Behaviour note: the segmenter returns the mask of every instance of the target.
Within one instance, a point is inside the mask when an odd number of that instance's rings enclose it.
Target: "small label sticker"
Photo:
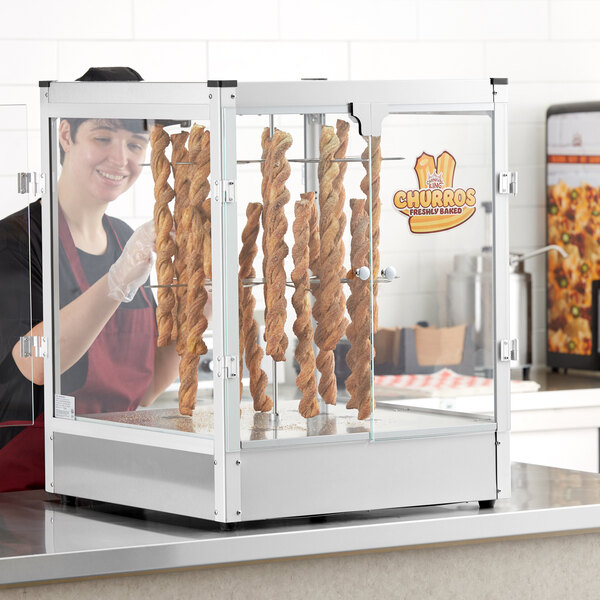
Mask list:
[[[55,405],[54,410],[55,414],[55,418],[69,419],[73,420],[75,415],[75,398],[72,396],[63,395],[59,394],[55,394]]]

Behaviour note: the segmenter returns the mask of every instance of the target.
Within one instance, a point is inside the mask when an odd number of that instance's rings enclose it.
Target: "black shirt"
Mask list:
[[[37,200],[22,210],[0,220],[0,280],[2,288],[0,295],[0,449],[21,431],[22,427],[1,427],[2,424],[18,421],[29,421],[43,413],[43,387],[35,385],[25,378],[16,366],[12,357],[12,349],[16,342],[33,327],[43,320],[42,296],[42,247],[41,202]],[[90,286],[107,273],[109,268],[121,254],[119,242],[124,246],[133,231],[124,221],[111,217],[105,217],[104,222],[108,242],[106,252],[101,255],[92,255],[78,250],[82,267]],[[61,244],[59,252],[59,283],[60,309],[82,294],[80,290]],[[61,391],[67,395],[84,385],[87,374],[87,352],[79,361],[64,373],[61,379]],[[121,308],[134,309],[148,306],[139,290],[131,303],[122,303]],[[151,304],[156,308],[153,295],[148,293]],[[113,228],[118,238],[118,242],[113,232]]]
[[[12,357],[12,349],[16,342],[35,325],[42,321],[42,256],[40,203],[38,201],[0,221],[0,278],[2,289],[0,296],[0,424],[23,421],[29,422],[43,411],[43,387],[34,385],[21,374]],[[0,448],[21,431],[22,427],[0,427]]]

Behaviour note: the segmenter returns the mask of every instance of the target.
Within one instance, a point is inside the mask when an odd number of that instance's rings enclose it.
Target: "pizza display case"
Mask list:
[[[403,81],[247,83],[45,82],[41,84],[42,165],[48,176],[42,203],[44,228],[44,332],[48,345],[45,367],[46,482],[47,491],[229,523],[284,517],[467,501],[491,502],[509,495],[510,364],[518,344],[509,338],[508,291],[508,200],[514,189],[507,162],[506,79],[475,81]],[[66,336],[70,275],[60,204],[65,129],[92,120],[91,142],[102,145],[115,129],[130,132],[122,152],[135,158],[129,177],[136,182],[107,205],[107,232],[156,220],[157,269],[139,292],[149,306],[157,305],[159,355],[177,348],[184,364],[179,378],[154,400],[138,381],[154,355],[154,341],[131,320],[110,330],[123,365],[107,370],[96,364],[92,348],[74,359]],[[455,257],[478,252],[484,246],[489,259],[485,267],[493,282],[494,308],[485,315],[468,313],[456,324],[447,288]],[[470,389],[479,399],[476,412],[462,413],[447,408],[447,399]],[[103,172],[86,154],[79,166],[82,182],[100,176],[118,182],[121,175]],[[475,359],[474,328],[488,332],[486,374]],[[115,399],[120,379],[136,390],[126,407]],[[197,386],[198,370],[212,375],[213,387]],[[91,259],[72,237],[80,261]],[[128,370],[133,355],[140,365]]]

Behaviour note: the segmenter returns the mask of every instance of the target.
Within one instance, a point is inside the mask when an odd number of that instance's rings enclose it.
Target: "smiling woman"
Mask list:
[[[149,140],[145,120],[116,120],[98,119],[76,120],[62,119],[59,126],[59,135],[62,169],[58,184],[59,202],[69,225],[77,247],[93,254],[103,253],[106,248],[106,236],[99,217],[104,214],[108,205],[131,187],[140,175]]]
[[[154,259],[153,252],[156,235],[152,221],[133,231],[124,221],[105,215],[107,208],[135,183],[141,172],[149,142],[148,121],[117,119],[69,119],[60,120],[58,131],[62,169],[58,180],[59,268],[60,310],[59,314],[61,393],[76,397],[75,414],[133,410],[138,406],[150,404],[177,376],[178,357],[174,346],[156,349],[156,306],[153,296],[144,290]],[[41,263],[41,204],[38,199],[25,210],[0,221],[0,277],[5,282],[29,277],[29,266],[23,256],[31,256],[31,320],[14,318],[14,304],[26,301],[5,293],[0,299],[0,424],[14,421],[11,416],[20,404],[31,403],[32,382],[34,390],[34,424],[26,427],[0,427],[0,491],[44,487],[43,392],[44,375],[42,358],[21,358],[19,337],[43,335]],[[140,80],[140,76],[129,68],[91,69],[83,80]]]

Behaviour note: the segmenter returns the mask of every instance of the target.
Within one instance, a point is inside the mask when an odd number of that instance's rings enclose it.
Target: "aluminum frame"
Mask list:
[[[211,189],[213,274],[213,291],[215,328],[214,345],[215,358],[238,355],[237,244],[237,222],[235,196],[236,166],[236,116],[255,114],[299,114],[346,113],[359,122],[362,136],[376,135],[386,114],[484,114],[491,117],[494,182],[501,171],[507,171],[506,102],[505,87],[486,81],[343,82],[313,81],[278,83],[244,83],[234,87],[210,87],[206,84],[94,83],[55,83],[41,89],[42,165],[53,177],[49,177],[43,204],[43,226],[44,256],[44,333],[50,341],[45,368],[45,397],[47,490],[71,495],[75,481],[63,475],[69,472],[67,454],[61,453],[60,486],[55,487],[54,432],[73,440],[79,452],[84,452],[100,440],[140,447],[153,447],[214,456],[214,510],[202,510],[202,517],[227,522],[274,516],[249,507],[248,516],[241,511],[255,484],[242,464],[248,459],[255,466],[254,458],[266,451],[274,481],[283,481],[278,472],[287,469],[277,458],[278,448],[240,448],[239,376],[214,378],[215,400],[215,431],[213,440],[115,427],[107,423],[69,422],[53,418],[53,403],[56,383],[60,381],[56,348],[58,309],[53,302],[58,288],[57,261],[58,243],[54,202],[57,172],[55,119],[62,117],[151,118],[209,120],[211,132]],[[495,471],[496,489],[479,498],[478,474],[459,466],[460,481],[474,480],[472,489],[465,489],[464,499],[491,499],[510,495],[510,471],[508,437],[510,426],[510,364],[501,361],[498,351],[495,363],[495,414],[497,433],[474,435],[467,433],[437,436],[463,447],[464,452],[477,452],[482,439],[490,440],[494,459],[483,468]],[[494,326],[496,343],[508,334],[508,198],[498,193],[494,183],[494,273],[495,299]],[[375,500],[369,489],[356,484],[356,507],[399,506],[395,489]],[[402,460],[402,448],[413,441],[426,444],[428,437],[378,438],[366,445],[385,445],[394,460]],[[318,452],[316,445],[289,445],[285,451],[300,465],[305,451]],[[347,443],[329,445],[334,455],[364,446],[366,441],[349,439]],[[317,512],[359,509],[326,501]],[[430,495],[431,503],[458,501],[454,494],[445,496],[443,491]],[[286,516],[305,514],[302,499],[286,508]],[[190,498],[172,512],[199,514]],[[315,185],[314,169],[306,169],[305,189]],[[307,134],[306,148],[314,147],[314,123]],[[124,497],[135,497],[135,481],[122,484],[130,487]],[[309,494],[311,478],[300,479]],[[277,502],[278,486],[274,486],[272,502]],[[418,498],[426,504],[427,493]],[[479,442],[471,448],[469,438]]]
[[[226,357],[236,356],[239,365],[238,277],[237,270],[237,205],[235,201],[236,157],[236,135],[235,88],[212,87],[209,92],[211,135],[210,157],[211,163],[211,203],[212,255],[214,323],[214,340],[213,353],[215,360],[224,362]],[[240,373],[236,370],[231,377],[228,370],[217,368],[214,373],[214,421],[215,509],[214,513],[217,518],[229,522],[241,520],[241,504],[239,382]]]
[[[494,416],[498,427],[497,440],[497,492],[499,498],[510,497],[511,489],[510,464],[510,401],[502,401],[510,398],[510,361],[502,361],[500,355],[500,341],[510,338],[510,318],[509,309],[510,305],[509,284],[509,195],[500,193],[499,186],[500,173],[508,171],[508,147],[507,94],[506,85],[493,86],[495,108],[492,116],[493,146],[493,219],[493,257],[494,271],[493,275],[494,313],[494,341],[496,348],[494,387]]]

